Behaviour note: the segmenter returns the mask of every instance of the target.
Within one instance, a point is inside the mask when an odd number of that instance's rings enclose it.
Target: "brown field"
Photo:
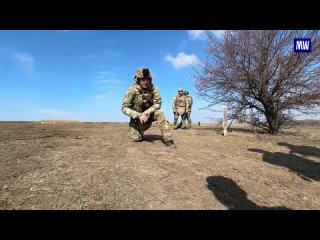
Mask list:
[[[297,126],[277,136],[256,133],[244,127],[235,127],[224,137],[221,129],[210,126],[195,126],[191,129],[173,131],[175,141],[177,145],[177,149],[169,149],[161,143],[160,131],[155,125],[145,133],[145,141],[138,143],[131,142],[127,124],[101,123],[91,123],[53,124],[0,122],[0,209],[262,209],[320,209],[320,126]]]

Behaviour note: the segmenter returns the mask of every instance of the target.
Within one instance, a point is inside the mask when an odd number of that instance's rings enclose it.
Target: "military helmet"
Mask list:
[[[147,68],[139,68],[134,76],[134,80],[136,81],[140,78],[150,78],[152,81],[152,75],[149,69]]]
[[[179,87],[178,92],[183,92],[183,90],[184,89],[180,88]]]
[[[188,91],[184,91],[184,95],[188,95],[190,93]]]

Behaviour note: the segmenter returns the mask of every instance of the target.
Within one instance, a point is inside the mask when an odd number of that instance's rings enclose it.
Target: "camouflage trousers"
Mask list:
[[[188,126],[191,127],[192,122],[191,121],[191,112],[188,112],[187,114],[187,118],[186,116],[188,122]]]
[[[174,127],[177,127],[186,128],[187,123],[186,122],[187,118],[187,114],[186,112],[182,114],[181,115],[181,123],[178,125],[177,126],[179,115],[180,115],[179,113],[175,113],[174,116]]]
[[[133,141],[141,141],[143,137],[144,132],[152,126],[152,122],[157,121],[158,125],[159,128],[162,133],[163,141],[166,142],[172,140],[173,140],[171,131],[169,123],[166,119],[163,112],[161,110],[157,110],[156,112],[149,117],[148,121],[144,124],[140,123],[140,119],[133,119],[131,118],[129,125],[130,129],[131,137]]]

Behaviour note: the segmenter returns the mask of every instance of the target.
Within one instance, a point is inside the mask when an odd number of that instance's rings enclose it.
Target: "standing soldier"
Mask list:
[[[189,107],[187,110],[187,118],[189,126],[190,129],[192,125],[191,118],[191,114],[193,102],[193,98],[189,95],[189,91],[184,91],[184,95],[186,96]]]
[[[174,143],[170,129],[169,123],[166,119],[163,112],[160,110],[162,101],[161,102],[161,97],[157,87],[152,83],[152,76],[150,70],[147,68],[139,68],[134,77],[135,82],[128,90],[125,95],[121,110],[125,115],[130,116],[130,121],[129,125],[131,134],[132,141],[138,142],[142,141],[144,132],[151,127],[153,121],[157,121],[160,129],[162,133],[163,141],[167,147],[176,147]]]
[[[183,94],[183,90],[184,89],[180,88],[178,90],[178,95],[173,98],[173,104],[172,104],[174,116],[174,130],[178,128],[178,124],[177,126],[179,115],[181,116],[181,120],[182,124],[181,128],[184,129],[186,128],[186,124],[187,110],[189,107],[186,97]],[[180,127],[180,124],[179,125]]]

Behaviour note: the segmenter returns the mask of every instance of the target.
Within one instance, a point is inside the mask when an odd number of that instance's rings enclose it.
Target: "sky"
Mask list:
[[[173,123],[172,100],[179,88],[189,91],[194,103],[191,117],[193,122],[211,122],[213,118],[222,118],[222,113],[202,109],[207,104],[196,95],[191,65],[197,65],[205,61],[205,52],[207,45],[206,38],[203,30],[40,30],[0,30],[0,121],[25,121],[56,120],[78,120],[84,122],[128,122],[130,118],[121,112],[122,101],[127,90],[134,82],[132,78],[139,67],[148,67],[153,75],[153,82],[159,89],[162,99],[162,110],[169,122]],[[222,30],[211,31],[220,36],[224,34]],[[215,110],[219,111],[222,106],[217,106]]]
[[[159,89],[162,99],[162,110],[169,122],[173,122],[172,101],[179,87],[189,91],[194,101],[192,116],[193,122],[210,122],[212,117],[221,117],[210,111],[200,109],[205,106],[205,102],[198,98],[193,83],[191,64],[197,65],[203,61],[206,45],[206,39],[203,30],[80,30],[0,30],[0,121],[39,121],[44,119],[61,120],[77,120],[85,122],[128,122],[130,118],[121,112],[121,105],[127,89],[134,83],[133,76],[139,67],[148,67],[153,75],[153,82]]]

